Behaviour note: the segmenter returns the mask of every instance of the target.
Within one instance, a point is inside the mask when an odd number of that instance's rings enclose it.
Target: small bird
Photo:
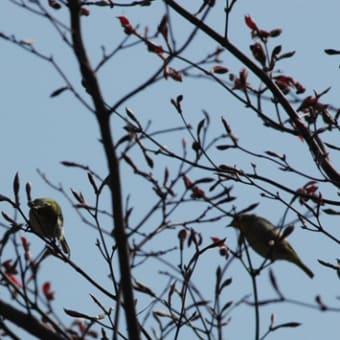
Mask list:
[[[66,254],[70,255],[70,248],[65,238],[64,233],[63,217],[61,208],[58,203],[54,200],[50,198],[39,198],[29,202],[30,209],[29,216],[29,223],[32,230],[37,234],[43,237],[47,238],[51,240],[58,240],[63,250]]]
[[[250,245],[259,255],[272,261],[279,260],[285,260],[293,263],[303,270],[310,278],[313,278],[314,274],[302,261],[287,240],[280,233],[280,229],[275,227],[271,222],[254,214],[242,214],[234,217],[233,221],[231,223],[232,226],[240,230],[241,233]]]

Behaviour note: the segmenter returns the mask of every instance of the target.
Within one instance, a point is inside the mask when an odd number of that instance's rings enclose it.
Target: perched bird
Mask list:
[[[58,203],[54,200],[50,198],[38,198],[29,203],[30,208],[29,217],[29,222],[32,230],[39,235],[46,238],[59,241],[60,244],[63,250],[66,254],[70,255],[70,249],[68,244],[64,236],[64,232],[63,217],[61,208]]]
[[[285,238],[282,235],[279,228],[275,228],[273,224],[267,220],[254,214],[242,214],[234,217],[233,221],[231,223],[232,226],[238,229],[249,244],[259,255],[272,261],[279,260],[285,260],[294,263],[299,267],[311,278],[313,278],[314,274],[301,260],[295,251]]]

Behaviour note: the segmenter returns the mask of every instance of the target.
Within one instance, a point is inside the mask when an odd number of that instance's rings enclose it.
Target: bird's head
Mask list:
[[[62,215],[60,206],[58,204],[55,200],[48,198],[37,198],[32,201],[28,204],[31,209],[31,210],[49,215],[56,215],[54,216]]]

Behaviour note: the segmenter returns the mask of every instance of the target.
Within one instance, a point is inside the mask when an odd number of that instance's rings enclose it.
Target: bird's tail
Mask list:
[[[64,237],[60,239],[60,242],[63,252],[69,256],[70,256],[70,248],[65,238]]]
[[[312,279],[314,277],[314,273],[301,261],[297,262],[299,263],[295,263]]]

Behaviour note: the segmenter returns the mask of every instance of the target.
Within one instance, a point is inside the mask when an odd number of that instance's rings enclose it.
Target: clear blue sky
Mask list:
[[[68,194],[70,188],[84,193],[93,203],[93,196],[85,173],[63,167],[59,161],[73,160],[90,166],[104,178],[107,172],[99,137],[99,133],[94,117],[67,92],[52,100],[48,95],[65,84],[49,64],[11,44],[1,40],[0,86],[1,94],[0,139],[1,170],[0,193],[11,196],[13,176],[18,171],[21,179],[23,207],[27,212],[24,185],[29,180],[32,184],[34,197],[54,196],[63,206],[67,238],[71,246],[73,259],[108,286],[106,274],[95,244],[96,233],[83,224],[68,202],[44,183],[36,171],[37,168],[46,173],[53,183],[62,183]],[[230,39],[249,56],[250,34],[244,23],[244,15],[251,15],[263,29],[283,28],[283,35],[275,41],[286,51],[296,50],[294,58],[281,62],[281,70],[304,84],[311,95],[313,90],[320,92],[332,85],[332,90],[323,99],[337,106],[340,78],[340,58],[327,56],[322,52],[326,48],[340,49],[338,41],[338,20],[340,5],[337,1],[326,2],[302,0],[291,2],[262,0],[258,1],[239,0],[230,22]],[[311,174],[316,174],[307,146],[299,141],[276,135],[263,129],[251,112],[210,82],[186,80],[182,83],[164,81],[124,105],[120,109],[131,108],[145,124],[151,118],[157,127],[179,126],[180,122],[168,101],[182,92],[185,97],[183,104],[186,114],[195,124],[202,118],[200,111],[205,108],[217,122],[223,114],[232,124],[244,145],[258,152],[269,149],[287,154],[292,162]],[[295,267],[285,263],[276,263],[273,267],[282,289],[289,297],[312,303],[316,295],[321,294],[327,304],[334,306],[339,292],[339,282],[334,275],[318,264],[317,258],[332,262],[339,256],[338,246],[322,236],[303,232],[298,228],[290,238],[301,256],[317,275],[312,282]],[[79,84],[79,71],[70,49],[64,45],[46,20],[35,17],[7,1],[3,0],[0,5],[0,32],[10,35],[14,34],[18,40],[31,40],[38,50],[55,60],[75,83]],[[160,0],[151,7],[132,11],[118,7],[113,10],[93,9],[89,17],[83,18],[85,39],[94,65],[100,60],[102,44],[110,51],[124,36],[116,16],[126,15],[133,24],[148,25],[154,30],[158,23],[162,6]],[[336,339],[338,314],[323,313],[289,305],[271,305],[263,309],[262,333],[266,330],[271,312],[277,314],[277,322],[302,321],[302,326],[294,330],[282,329],[269,336],[271,340],[296,339]],[[99,74],[107,103],[113,103],[160,65],[152,55],[139,48],[137,54],[123,53]],[[57,296],[56,307],[62,312],[63,307],[95,314],[100,312],[92,303],[88,295],[95,290],[69,268],[55,259],[49,259],[43,269],[41,280],[51,280]],[[233,311],[230,327],[226,328],[225,339],[250,339],[253,332],[253,310],[244,306]],[[261,202],[258,213],[277,223],[284,210],[279,204],[263,199],[255,191],[245,187],[237,187],[239,209],[255,201]],[[226,300],[237,300],[252,291],[249,279],[240,264],[232,267],[230,274],[233,278],[233,284],[226,292]],[[132,192],[137,211],[144,212],[145,186],[131,181],[131,172],[123,172],[124,194]],[[208,293],[213,285],[209,279],[214,275],[215,269],[211,262],[223,262],[215,253],[204,259],[196,278],[202,281],[203,290]],[[227,221],[221,225],[199,230],[206,236],[228,237],[230,244],[235,245],[235,232],[224,229]],[[200,58],[213,50],[214,45],[201,35],[187,56]],[[220,11],[216,11],[208,20],[218,31],[223,32],[223,1],[217,1]],[[274,296],[265,270],[260,277],[260,297]],[[223,159],[223,154],[216,153],[216,163],[240,164],[250,169],[249,159]],[[241,65],[226,52],[223,56],[224,65],[237,73]],[[160,278],[152,268],[147,268],[148,275],[139,274],[140,280],[149,283]],[[29,233],[28,237],[36,253],[42,248],[42,242]],[[176,231],[164,237],[165,246],[177,244]],[[181,140],[164,140],[171,147],[177,148]],[[179,20],[177,30],[185,34],[186,26]],[[336,220],[325,218],[325,222],[337,228]],[[61,10],[59,20],[67,20],[66,10]],[[337,197],[334,188],[329,188],[328,196]],[[113,118],[112,125],[119,128],[122,123]],[[295,181],[289,176],[283,176],[282,182]],[[2,204],[0,209],[10,213],[9,207]],[[329,140],[335,142],[340,137],[332,135]],[[340,156],[333,159],[339,167]],[[272,169],[260,169],[266,173]],[[302,182],[292,183],[297,187]],[[164,169],[163,163],[158,170]]]

